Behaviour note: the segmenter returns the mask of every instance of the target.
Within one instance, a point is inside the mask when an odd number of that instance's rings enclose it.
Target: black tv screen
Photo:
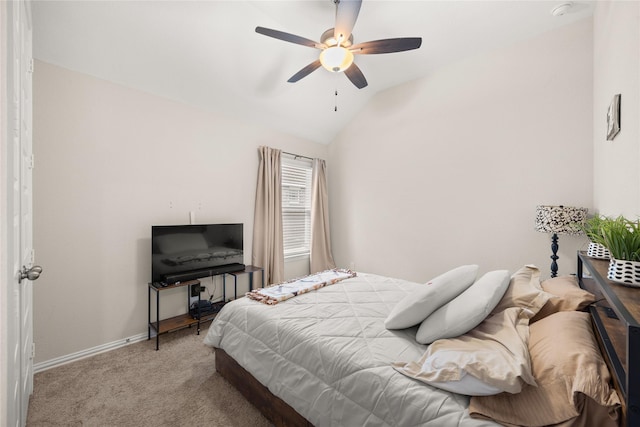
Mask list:
[[[160,282],[173,283],[181,280],[180,275],[192,273],[204,277],[231,271],[236,271],[244,268],[243,243],[243,223],[233,224],[175,225],[152,226],[151,238],[152,250],[152,282]]]

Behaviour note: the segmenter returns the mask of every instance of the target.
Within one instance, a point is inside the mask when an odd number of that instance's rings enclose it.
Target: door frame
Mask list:
[[[8,368],[8,348],[5,344],[7,341],[8,333],[6,325],[8,318],[8,281],[9,275],[7,265],[7,231],[8,224],[7,215],[8,211],[7,190],[7,153],[8,149],[7,138],[7,80],[8,58],[7,41],[9,33],[7,29],[7,2],[0,2],[0,28],[2,28],[0,35],[0,172],[0,218],[0,338],[0,414],[7,414],[8,384],[7,376]],[[5,424],[1,419],[0,424]]]
[[[22,252],[32,248],[31,232],[27,233],[28,242],[22,242],[22,225],[15,226],[15,203],[21,204],[17,209],[20,214],[18,221],[22,224],[24,164],[22,159],[24,131],[32,136],[32,125],[29,117],[26,127],[23,121],[24,107],[31,109],[32,99],[31,88],[32,52],[31,30],[32,26],[30,0],[18,0],[10,2],[0,1],[0,415],[0,426],[25,426],[29,400],[33,384],[33,357],[31,345],[24,345],[25,327],[29,329],[26,333],[32,340],[32,323],[30,319],[32,311],[31,282],[18,283],[19,265],[30,265],[24,263]],[[20,367],[15,365],[16,338],[18,345]],[[16,121],[20,128],[18,143],[14,144]],[[24,73],[29,73],[27,91],[22,78]],[[18,91],[17,108],[12,100],[14,89]],[[18,180],[19,188],[14,188],[16,173],[21,176]],[[15,393],[16,377],[20,391]],[[16,192],[21,196],[16,200]],[[24,317],[25,309],[29,316]],[[26,149],[32,149],[30,143]],[[25,211],[28,216],[33,214]],[[24,324],[23,319],[29,320]]]

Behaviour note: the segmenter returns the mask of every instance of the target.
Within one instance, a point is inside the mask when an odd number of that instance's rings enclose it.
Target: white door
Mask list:
[[[6,120],[3,126],[3,150],[6,173],[3,178],[6,200],[6,217],[3,221],[4,232],[6,239],[6,260],[3,275],[6,280],[6,318],[6,335],[7,345],[5,367],[7,375],[3,393],[6,399],[2,406],[6,409],[6,426],[25,426],[29,400],[33,387],[32,283],[30,279],[36,279],[40,271],[37,267],[32,270],[34,258],[32,243],[32,169],[33,165],[32,148],[32,35],[30,5],[28,1],[2,2],[7,6],[4,10],[7,25],[4,31],[6,55],[3,65],[6,76],[6,91],[3,95],[6,106]]]

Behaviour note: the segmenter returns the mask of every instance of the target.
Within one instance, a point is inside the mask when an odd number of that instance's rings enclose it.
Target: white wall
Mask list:
[[[527,263],[537,264],[545,275],[549,274],[550,236],[533,230],[536,204],[559,204],[592,207],[592,20],[585,20],[511,47],[477,56],[452,65],[424,78],[379,94],[330,146],[329,165],[330,208],[334,254],[338,266],[349,266],[353,260],[356,269],[424,282],[439,273],[460,264],[479,263],[482,271],[501,268],[514,270]],[[584,245],[584,238],[560,236],[560,274],[575,272],[576,251]]]
[[[34,138],[36,165],[34,173],[34,226],[36,258],[45,271],[34,287],[34,332],[37,352],[36,363],[67,355],[145,332],[147,328],[147,283],[150,279],[150,226],[156,224],[185,224],[189,222],[189,212],[194,210],[197,223],[244,222],[245,263],[250,265],[253,216],[258,155],[257,146],[267,145],[307,156],[326,158],[328,147],[221,116],[38,61],[34,78]],[[162,301],[161,317],[180,314],[186,309],[186,291],[181,290]],[[299,265],[294,268],[293,276],[300,273]]]
[[[640,213],[640,170],[638,166],[640,157],[640,2],[601,1],[596,3],[594,14],[594,119],[594,206],[600,213],[613,216],[624,215],[630,218],[636,218]],[[606,141],[606,113],[614,94],[621,94],[621,130],[613,141]]]

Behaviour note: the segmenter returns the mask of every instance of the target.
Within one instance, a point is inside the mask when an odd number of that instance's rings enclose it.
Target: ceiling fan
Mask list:
[[[352,31],[355,25],[360,9],[362,0],[332,0],[336,6],[336,12],[335,27],[324,32],[321,36],[319,42],[288,33],[258,26],[255,30],[257,33],[285,41],[321,50],[319,58],[303,68],[291,77],[288,82],[294,83],[305,77],[321,66],[333,73],[344,72],[347,77],[357,88],[362,89],[368,85],[363,73],[354,61],[354,54],[379,54],[399,52],[420,48],[422,40],[420,37],[408,38],[396,38],[371,41],[360,43],[354,45]]]

